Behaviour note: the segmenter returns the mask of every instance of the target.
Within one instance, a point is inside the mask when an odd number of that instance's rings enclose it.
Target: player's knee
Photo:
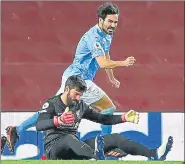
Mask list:
[[[112,133],[111,136],[115,141],[119,141],[122,136],[118,133]]]
[[[120,134],[118,133],[112,133],[111,135],[114,137],[120,137]]]
[[[106,115],[111,114],[112,114],[116,111],[116,107],[114,105],[113,107],[106,109],[102,110],[101,113],[104,114],[108,114]]]

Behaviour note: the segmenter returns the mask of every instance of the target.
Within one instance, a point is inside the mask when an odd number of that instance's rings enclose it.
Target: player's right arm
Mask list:
[[[43,106],[41,111],[39,112],[39,116],[36,126],[37,131],[42,131],[47,130],[53,128],[57,128],[65,124],[73,124],[74,122],[74,116],[72,112],[68,111],[63,112],[61,115],[56,115],[55,110],[55,108],[52,103],[46,102]]]
[[[55,127],[53,119],[55,115],[55,109],[52,103],[47,102],[42,106],[42,110],[39,111],[39,117],[37,121],[36,128],[37,131],[42,131],[53,128]]]
[[[104,45],[101,40],[96,39],[96,37],[94,36],[88,36],[86,40],[87,46],[89,49],[91,53],[93,58],[95,58],[100,68],[108,69],[112,69],[117,67],[121,67],[126,66],[124,67],[132,66],[136,60],[135,59],[133,56],[129,57],[125,60],[121,61],[115,61],[108,58],[106,58],[106,55],[109,51],[111,42],[108,44],[106,48],[103,45]],[[103,49],[105,48],[105,50]]]

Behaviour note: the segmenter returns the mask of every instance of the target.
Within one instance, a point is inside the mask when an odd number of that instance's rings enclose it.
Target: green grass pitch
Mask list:
[[[183,164],[183,162],[181,161],[122,161],[110,160],[100,161],[84,160],[77,160],[79,161],[73,160],[75,161],[69,160],[62,160],[64,161],[60,160],[5,160],[1,161],[2,163],[3,164]]]

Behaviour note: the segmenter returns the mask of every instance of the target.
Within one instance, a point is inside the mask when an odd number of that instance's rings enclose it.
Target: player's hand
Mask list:
[[[127,67],[130,66],[134,65],[134,64],[136,60],[132,55],[131,57],[129,57],[125,60],[123,61],[123,65]]]
[[[120,84],[120,83],[117,79],[113,78],[114,79],[110,79],[110,81],[112,84],[112,86],[116,87],[114,88],[119,88]]]
[[[60,117],[59,115],[58,120],[60,125],[63,124],[73,124],[75,119],[74,116],[74,114],[70,111],[68,112],[64,112]]]
[[[139,113],[133,110],[131,110],[127,112],[122,116],[122,120],[124,121],[133,123],[138,124],[139,120]]]

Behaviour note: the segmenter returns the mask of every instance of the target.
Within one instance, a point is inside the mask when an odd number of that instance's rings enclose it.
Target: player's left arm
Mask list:
[[[120,82],[115,78],[113,73],[113,69],[105,69],[106,72],[108,76],[109,80],[112,84],[112,86],[116,86],[114,87],[119,88],[120,84]],[[105,55],[105,59],[107,59],[111,60],[110,57],[109,53],[108,51]]]
[[[106,72],[110,81],[114,79],[113,69],[105,69]],[[110,57],[109,52],[105,54],[105,58],[110,60]]]
[[[114,76],[113,69],[108,68],[110,69],[105,69],[106,72],[108,76],[109,80],[112,84],[112,86],[117,87],[115,88],[119,88],[120,84],[120,83]],[[113,37],[114,36],[111,36],[106,43],[107,43],[105,47],[105,54],[104,58],[110,60],[111,60],[109,52],[110,50],[111,44]]]
[[[126,122],[136,123],[136,125],[139,121],[139,116],[138,112],[137,112],[133,110],[131,110],[127,112],[122,115],[107,115],[101,114],[101,113],[96,111],[90,107],[87,107],[84,114],[82,118],[84,118],[91,121],[99,123],[106,125],[112,125],[121,123]]]

